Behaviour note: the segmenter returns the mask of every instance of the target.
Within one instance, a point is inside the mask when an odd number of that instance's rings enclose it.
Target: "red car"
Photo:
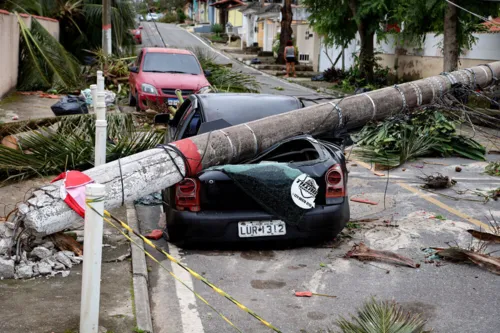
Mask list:
[[[141,26],[140,26],[136,29],[134,29],[130,31],[134,39],[137,44],[142,44],[142,31],[143,27]]]
[[[177,106],[179,101],[175,93],[175,89],[180,89],[184,98],[194,93],[201,93],[210,86],[206,77],[209,73],[203,71],[199,62],[193,53],[187,50],[166,48],[143,48],[140,52],[134,65],[129,68],[130,72],[129,81],[130,88],[129,101],[129,106],[136,106],[137,110],[144,110],[148,108],[148,102],[157,103],[170,106]]]

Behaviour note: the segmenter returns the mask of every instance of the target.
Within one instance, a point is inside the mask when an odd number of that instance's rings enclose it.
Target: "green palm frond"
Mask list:
[[[358,310],[357,316],[352,316],[350,321],[342,317],[337,323],[343,333],[424,333],[425,321],[419,316],[404,312],[402,308],[394,302],[382,301],[380,302],[373,299],[366,303],[362,308]]]
[[[21,62],[20,66],[18,87],[22,90],[32,90],[54,88],[61,88],[65,90],[73,90],[81,85],[80,73],[81,74],[80,66],[77,60],[34,18],[31,22],[31,29],[27,26],[18,13],[17,16],[21,33]]]
[[[93,167],[95,139],[95,117],[91,115],[78,115],[74,116],[61,117],[58,123],[49,127],[41,127],[34,131],[23,134],[18,143],[21,149],[17,150],[0,145],[0,181],[11,180],[19,180],[39,175],[51,175],[67,170],[84,170]],[[153,129],[145,131],[135,129],[130,115],[118,114],[107,114],[108,126],[107,161],[111,161],[152,148],[164,141],[164,132]]]

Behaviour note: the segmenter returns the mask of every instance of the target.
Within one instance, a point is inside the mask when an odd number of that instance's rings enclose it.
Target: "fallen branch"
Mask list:
[[[345,254],[345,258],[355,258],[362,261],[365,260],[374,260],[386,262],[398,265],[407,266],[413,268],[417,268],[421,266],[412,260],[403,256],[394,253],[389,251],[385,251],[375,250],[371,249],[361,242],[360,244],[355,244],[351,250]]]
[[[77,256],[82,256],[83,254],[83,245],[79,243],[72,237],[61,232],[59,232],[54,234],[49,237],[52,242],[54,243],[55,247],[62,251],[70,251],[74,252]]]
[[[436,254],[444,258],[452,261],[461,262],[466,262],[473,263],[495,274],[500,275],[500,257],[494,257],[489,255],[478,253],[471,251],[454,247],[456,248],[449,248],[445,249],[439,248],[432,248],[437,250]]]

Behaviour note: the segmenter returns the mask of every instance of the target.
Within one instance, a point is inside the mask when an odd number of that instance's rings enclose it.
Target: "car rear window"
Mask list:
[[[173,73],[190,74],[197,75],[201,73],[201,69],[195,57],[191,55],[187,54],[180,54],[158,53],[147,53],[144,60],[143,71],[146,72],[156,72]]]

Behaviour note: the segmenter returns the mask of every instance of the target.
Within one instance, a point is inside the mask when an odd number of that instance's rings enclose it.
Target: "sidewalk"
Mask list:
[[[0,123],[12,122],[18,120],[26,120],[38,118],[53,117],[54,115],[50,107],[58,101],[58,99],[47,98],[43,98],[37,95],[24,95],[14,92],[0,100]]]
[[[0,333],[77,333],[79,328],[81,289],[81,277],[83,265],[74,265],[67,277],[58,276],[48,278],[40,277],[27,280],[0,280]],[[106,224],[104,228],[102,273],[101,278],[101,297],[99,326],[106,328],[103,332],[125,333],[133,331],[136,325],[133,302],[134,298],[130,257],[120,262],[115,262],[116,258],[130,253],[130,244],[117,230]],[[0,208],[6,207],[5,213],[9,212],[18,201],[22,201],[26,193],[31,188],[46,183],[48,179],[34,179],[2,187],[0,191]],[[126,218],[126,210],[124,206],[111,212],[125,222]],[[3,209],[0,214],[4,215]]]

